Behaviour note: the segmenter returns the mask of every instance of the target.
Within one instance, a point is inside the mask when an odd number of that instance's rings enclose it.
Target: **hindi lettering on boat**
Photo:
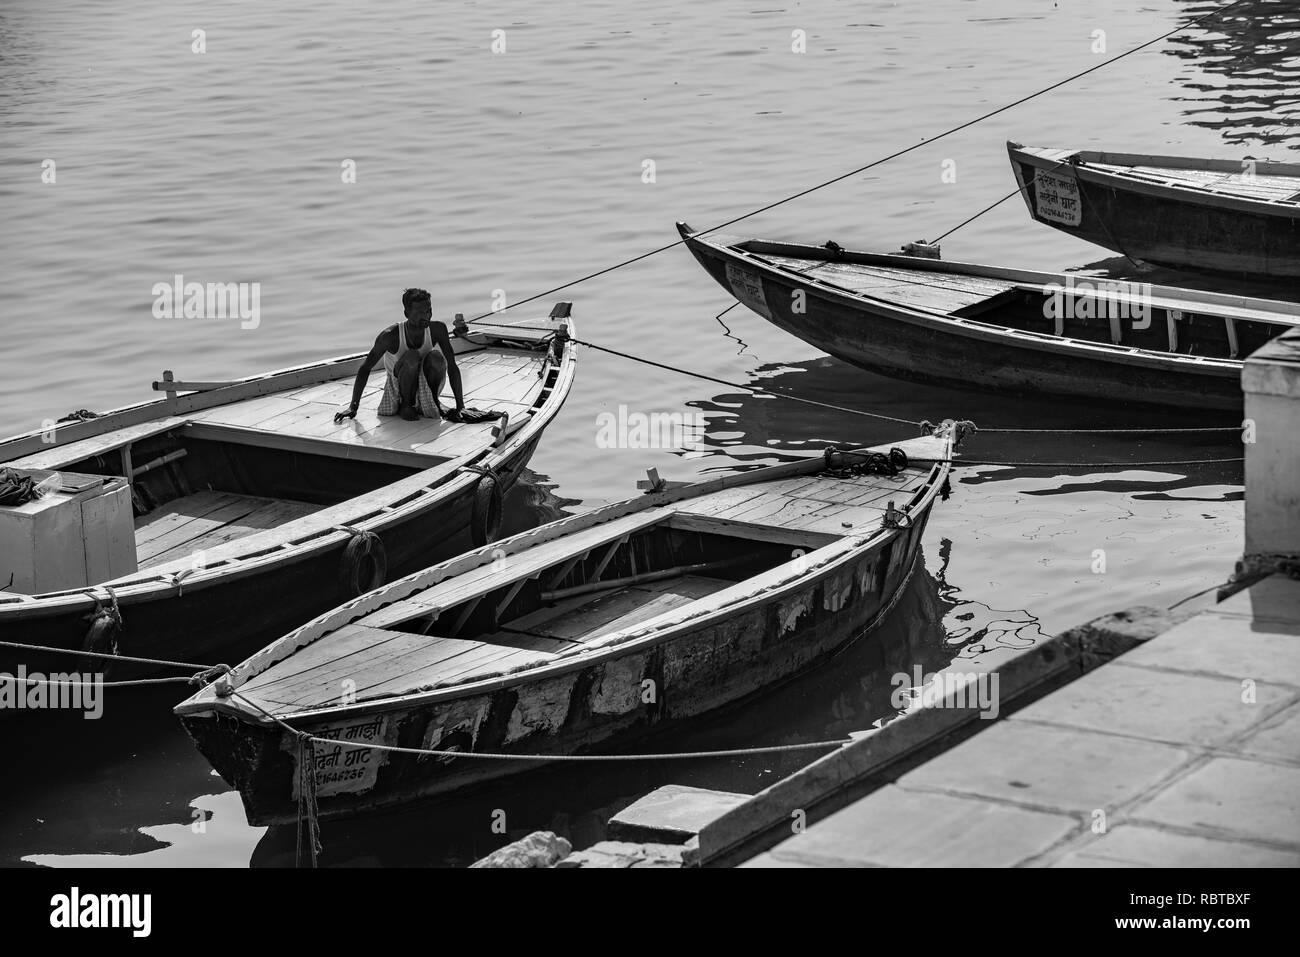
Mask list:
[[[1251,158],[1219,159],[1042,148],[1007,143],[1010,160],[1028,210],[1035,220],[1142,262],[1172,267],[1283,281],[1300,277],[1300,164]]]

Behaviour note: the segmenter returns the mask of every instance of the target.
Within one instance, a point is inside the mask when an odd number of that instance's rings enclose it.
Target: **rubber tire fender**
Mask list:
[[[470,527],[473,544],[480,547],[497,540],[501,530],[503,511],[503,493],[500,479],[495,474],[487,473],[482,475],[475,489]]]
[[[382,541],[373,532],[360,532],[353,535],[346,546],[340,564],[340,577],[342,592],[348,598],[354,598],[380,587],[385,581],[387,574],[387,557]]]

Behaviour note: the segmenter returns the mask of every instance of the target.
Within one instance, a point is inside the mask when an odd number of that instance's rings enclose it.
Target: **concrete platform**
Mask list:
[[[749,795],[677,785],[666,785],[644,796],[619,812],[609,820],[607,833],[610,840],[617,841],[668,844],[683,844],[698,834],[701,829],[749,799]]]
[[[1276,574],[1051,693],[740,866],[1044,866],[1049,867],[1182,866],[1300,866],[1300,581]]]

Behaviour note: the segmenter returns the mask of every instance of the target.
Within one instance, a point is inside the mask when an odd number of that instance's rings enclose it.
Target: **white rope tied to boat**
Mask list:
[[[757,396],[768,396],[840,412],[917,427],[932,425],[928,420],[911,420],[837,405],[782,392],[764,390],[756,387],[669,365],[597,344],[586,340],[574,339],[575,344],[586,346],[618,357],[693,378],[741,390]],[[1066,429],[1058,428],[1026,429],[980,428],[985,433],[1048,434],[1155,435],[1189,433],[1241,432],[1240,426],[1220,427],[1161,427],[1141,429]]]
[[[854,738],[780,745],[688,752],[588,755],[548,755],[453,751],[380,745],[316,737],[291,726],[280,717],[235,690],[231,690],[229,696],[238,699],[256,710],[297,739],[309,739],[314,742],[402,754],[448,758],[464,758],[490,760],[527,760],[543,762],[614,762],[741,757],[838,748],[854,743]],[[901,600],[920,562],[920,552],[918,548],[906,574],[891,598],[858,633],[858,637],[871,631],[889,615]],[[856,638],[845,643],[826,659],[837,658],[856,642]]]
[[[185,662],[102,653],[0,640],[0,646],[14,649],[75,656],[77,657],[101,659],[116,662],[136,663],[179,668],[189,670],[207,671],[226,666],[220,665],[214,666]]]
[[[709,751],[644,754],[600,755],[551,755],[453,751],[380,745],[316,737],[291,726],[280,717],[237,691],[232,691],[230,696],[236,698],[255,709],[299,740],[304,739],[319,743],[418,756],[496,760],[559,761],[584,762],[690,759],[718,757],[741,757],[751,755],[779,753],[839,747],[854,742],[851,738],[783,745]]]
[[[58,680],[53,678],[38,678],[5,674],[0,674],[0,684],[8,682],[30,686],[38,686],[62,688],[93,688],[141,686],[178,683],[193,684],[195,678],[182,676],[140,679],[107,681]]]

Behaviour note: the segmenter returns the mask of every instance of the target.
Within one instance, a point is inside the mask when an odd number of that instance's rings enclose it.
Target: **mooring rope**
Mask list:
[[[237,691],[232,691],[231,696],[249,705],[296,738],[305,738],[314,742],[410,755],[456,758],[463,757],[490,760],[514,760],[588,762],[683,759],[730,757],[830,748],[852,743],[851,738],[797,744],[707,751],[645,754],[595,755],[567,755],[513,754],[493,752],[469,752],[390,746],[317,737],[293,727],[277,715]]]
[[[1002,106],[868,163],[855,169],[789,195],[719,224],[700,231],[706,233],[725,228],[857,175],[945,138],[1071,83],[1167,39],[1177,33],[1200,25],[1211,18],[1223,15],[1247,0],[1234,0],[1224,5],[1180,24],[1168,32],[1129,49],[1110,58]],[[649,251],[592,272],[578,278],[482,314],[475,321],[535,301],[662,253],[683,244],[685,240],[679,239]]]
[[[929,243],[937,244],[950,235],[963,228],[999,206],[1013,197],[1023,193],[1027,188],[1030,182],[1026,182],[1022,185],[1018,185],[1016,189],[996,201],[962,222],[943,233]],[[1068,158],[1059,162],[1046,172],[1050,174],[1055,172],[1063,166],[1069,165],[1070,161]],[[1035,181],[1038,174],[1035,169]]]
[[[751,386],[726,380],[705,374],[679,368],[580,339],[573,339],[575,343],[633,361],[654,367],[756,394],[763,394],[777,396],[801,403],[824,408],[912,426],[920,426],[918,421],[855,409],[779,392],[770,392]]]
[[[120,687],[180,683],[191,684],[195,681],[192,677],[176,676],[158,678],[108,681],[90,681],[56,680],[52,678],[36,678],[0,673],[0,684],[7,682],[20,683],[30,686],[35,685],[73,688],[110,687]]]
[[[93,658],[119,662],[125,662],[174,667],[189,670],[205,671],[225,666],[215,666],[168,660],[101,653],[8,641],[0,641],[0,647],[68,655],[85,658]]]
[[[920,427],[924,420],[912,420],[823,402],[796,395],[731,381],[670,365],[581,339],[574,338],[574,343],[632,361],[693,378],[743,390],[755,395],[766,395],[841,412],[902,424]],[[1224,432],[1241,432],[1241,426],[1200,428],[1163,427],[1142,429],[1063,429],[1055,428],[1033,429],[980,428],[980,432],[993,433],[1056,434],[1162,434]]]

